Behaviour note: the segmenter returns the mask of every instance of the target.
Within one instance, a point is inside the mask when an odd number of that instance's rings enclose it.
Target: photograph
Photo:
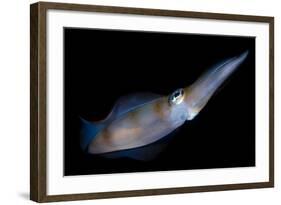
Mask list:
[[[64,68],[64,176],[82,175],[181,170],[243,167],[255,167],[255,37],[179,33],[173,32],[157,32],[105,29],[77,28],[65,27],[63,32]]]

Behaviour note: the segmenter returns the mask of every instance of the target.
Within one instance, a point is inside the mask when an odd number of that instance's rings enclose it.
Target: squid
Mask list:
[[[90,154],[114,157],[127,157],[135,159],[139,159],[156,156],[162,148],[157,142],[162,140],[186,122],[194,119],[206,105],[213,95],[228,77],[244,62],[248,55],[248,51],[246,51],[239,55],[222,61],[201,75],[194,83],[187,87],[177,89],[169,95],[165,96],[146,92],[140,93],[136,93],[122,97],[117,101],[111,111],[104,120],[92,122],[81,118],[81,138],[80,143],[83,150]]]

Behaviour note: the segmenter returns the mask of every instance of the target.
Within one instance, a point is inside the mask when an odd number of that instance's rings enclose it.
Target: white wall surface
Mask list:
[[[29,196],[29,4],[36,1],[16,0],[1,1],[0,8],[0,122],[0,204],[31,204],[34,203],[28,200]],[[253,15],[262,15],[275,16],[275,128],[275,159],[276,184],[275,188],[216,192],[187,194],[164,196],[142,197],[115,199],[109,199],[93,201],[65,202],[59,204],[90,204],[94,203],[98,205],[123,204],[133,204],[137,205],[142,204],[195,204],[214,204],[218,205],[247,204],[280,204],[281,197],[280,166],[281,146],[279,137],[281,133],[280,119],[281,87],[280,59],[281,13],[281,3],[277,0],[152,0],[89,0],[73,1],[59,0],[62,2],[67,2],[108,5],[153,8],[198,11],[244,14]]]

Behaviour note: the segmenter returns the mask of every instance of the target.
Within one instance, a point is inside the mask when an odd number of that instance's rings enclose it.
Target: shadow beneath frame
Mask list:
[[[30,197],[29,193],[23,192],[19,193],[18,192],[19,197],[23,199],[28,200],[30,199]]]

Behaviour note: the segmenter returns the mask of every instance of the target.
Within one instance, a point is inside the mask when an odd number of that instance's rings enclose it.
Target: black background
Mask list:
[[[78,175],[89,174],[176,170],[216,168],[255,166],[255,38],[249,37],[242,37],[178,34],[150,32],[142,32],[64,28],[64,35],[64,155],[64,175]],[[186,123],[175,132],[173,137],[167,148],[154,160],[147,162],[138,161],[127,159],[107,159],[86,154],[79,147],[79,116],[89,120],[98,120],[104,118],[110,111],[115,102],[119,97],[130,93],[146,91],[164,95],[168,95],[176,89],[188,86],[196,80],[202,73],[213,65],[226,58],[238,55],[249,49],[249,56],[239,69],[232,75],[195,119]]]

